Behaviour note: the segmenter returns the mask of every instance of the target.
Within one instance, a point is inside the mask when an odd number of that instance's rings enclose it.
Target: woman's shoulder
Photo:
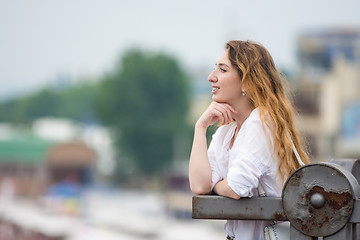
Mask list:
[[[248,118],[248,120],[253,121],[261,121],[259,108],[255,108],[250,114]]]
[[[258,138],[261,138],[271,136],[271,132],[267,123],[262,121],[261,114],[258,108],[255,108],[244,123],[241,130],[241,135],[243,136],[248,140],[253,139],[251,140],[257,141]]]
[[[251,128],[256,127],[254,128],[262,127],[263,124],[262,123],[259,110],[258,108],[255,108],[250,114],[249,116],[244,123],[243,126],[246,130],[246,128]]]

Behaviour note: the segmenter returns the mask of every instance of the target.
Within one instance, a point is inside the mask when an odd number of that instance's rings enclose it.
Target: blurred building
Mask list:
[[[74,125],[68,125],[72,128],[66,128],[64,124],[49,124],[47,121],[46,124],[35,123],[38,131],[31,131],[17,128],[7,124],[0,124],[0,197],[4,198],[15,197],[28,197],[32,198],[40,196],[44,194],[63,194],[68,190],[67,194],[74,193],[77,188],[91,184],[95,178],[98,155],[93,147],[82,140],[68,137],[64,138],[65,134],[71,136],[70,132],[75,129]],[[60,133],[61,138],[48,137],[51,132],[53,134]],[[72,136],[79,135],[78,131],[73,131]]]
[[[82,142],[95,151],[97,156],[97,160],[94,167],[97,169],[97,177],[107,177],[111,175],[115,168],[115,151],[113,145],[113,140],[109,129],[103,126],[79,124],[69,119],[55,118],[48,117],[39,119],[33,122],[32,131],[38,137],[51,141],[64,143],[77,141],[78,142]]]
[[[82,142],[76,141],[72,142],[67,142],[54,145],[48,150],[45,164],[46,180],[46,189],[44,201],[44,205],[49,208],[62,213],[77,215],[81,214],[83,207],[81,203],[82,201],[84,190],[94,182],[95,166],[97,157],[96,152],[91,148]]]
[[[298,43],[298,58],[300,63],[301,71],[292,87],[296,107],[300,114],[298,123],[307,140],[312,162],[323,161],[327,161],[331,158],[360,158],[360,152],[360,53],[360,29],[337,29],[306,33],[300,36]]]
[[[63,240],[69,231],[69,226],[64,227],[60,215],[63,214],[67,216],[80,215],[83,208],[81,204],[85,187],[93,182],[97,156],[96,151],[82,141],[67,141],[63,142],[47,139],[35,135],[30,131],[16,128],[8,124],[0,124],[0,239],[26,239]],[[34,211],[35,206],[41,210]],[[23,210],[22,206],[27,206]],[[58,214],[48,214],[54,212]]]
[[[165,199],[166,209],[168,214],[173,217],[182,219],[186,218],[190,219],[192,212],[192,198],[193,194],[190,189],[188,174],[188,160],[186,161],[180,161],[174,162],[172,167],[168,173],[169,173],[166,180],[166,186]]]
[[[55,143],[41,139],[33,137],[23,137],[4,140],[0,140],[0,196],[9,195],[25,197],[34,197],[43,194],[48,187],[67,181],[75,184],[84,185],[91,183],[94,178],[94,169],[96,157],[95,151],[83,143],[79,142]]]
[[[42,164],[45,160],[46,152],[52,143],[42,139],[31,136],[20,137],[18,136],[0,140],[0,195],[2,199],[10,199],[14,196],[28,197],[38,195],[43,192],[45,185],[44,186],[45,179]]]
[[[95,161],[96,159],[96,154],[94,150],[85,144],[81,142],[68,142],[64,143],[58,144],[50,148],[47,153],[46,162],[46,167],[49,177],[48,182],[49,180],[50,185],[67,179],[75,183],[82,184],[86,184],[91,183],[93,178]]]

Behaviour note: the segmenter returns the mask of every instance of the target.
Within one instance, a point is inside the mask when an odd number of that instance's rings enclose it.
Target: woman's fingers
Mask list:
[[[230,105],[226,104],[219,103],[213,102],[211,105],[211,107],[219,113],[221,113],[221,117],[219,114],[217,114],[219,122],[219,124],[227,124],[233,121],[233,117],[232,115],[236,113],[236,110],[231,107]]]
[[[222,113],[223,113],[225,120],[224,124],[225,123],[227,124],[233,121],[233,114],[236,114],[236,110],[231,107],[230,105],[226,104],[217,103],[217,106],[220,108]]]
[[[220,123],[218,124],[223,124],[226,120],[227,122],[226,117],[221,110],[215,109],[215,110],[214,112],[217,118],[217,121]]]
[[[205,112],[202,114],[198,121],[198,123],[205,127],[207,127],[213,124],[217,121],[221,124],[227,124],[233,121],[233,114],[236,114],[236,110],[234,108],[227,104],[212,102]]]
[[[220,124],[227,124],[231,122],[232,120],[232,114],[229,108],[226,108],[228,107],[220,104],[219,106],[224,117],[224,121]]]
[[[210,105],[206,111],[202,114],[197,123],[201,125],[202,126],[207,128],[209,126],[213,124],[217,121],[222,118],[222,113],[213,106]]]

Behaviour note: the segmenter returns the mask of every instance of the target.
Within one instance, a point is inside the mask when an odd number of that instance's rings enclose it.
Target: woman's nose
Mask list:
[[[214,70],[209,74],[208,79],[208,81],[211,82],[217,82],[217,78],[214,73],[215,70]]]

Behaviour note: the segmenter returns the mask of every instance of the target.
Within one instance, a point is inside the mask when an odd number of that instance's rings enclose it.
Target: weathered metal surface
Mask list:
[[[360,184],[360,159],[332,159],[328,162],[333,163],[334,163],[341,166],[345,168],[352,173],[352,174],[357,180]]]
[[[360,225],[360,199],[356,199],[354,202],[354,205],[352,214],[349,220],[349,223],[359,223],[359,227]],[[359,240],[360,238],[360,231],[359,233]]]
[[[303,234],[292,226],[290,228],[290,239],[293,240],[313,240],[313,237],[309,236],[307,236]]]
[[[242,198],[236,200],[225,197],[214,195],[201,195],[199,196],[193,196],[192,201],[192,217],[195,219],[217,219],[240,220],[287,220],[287,219],[282,207],[281,198],[269,197],[264,197]]]
[[[283,207],[286,215],[294,228],[307,235],[316,237],[332,235],[341,229],[348,221],[352,213],[355,198],[354,189],[359,188],[358,183],[348,179],[349,174],[352,176],[346,169],[323,163],[325,164],[309,164],[299,169],[290,176],[283,189]],[[321,207],[315,208],[311,202],[311,197],[315,194],[321,194],[325,199],[325,204]]]
[[[360,177],[359,175],[355,175],[356,172],[359,171],[360,165],[359,166],[360,161],[354,161],[351,170],[335,162],[330,162],[322,163],[322,165],[327,165],[332,167],[333,168],[337,169],[337,171],[341,172],[348,181],[350,185],[351,189],[353,193],[353,198],[355,199],[359,199],[360,197],[360,187],[359,183],[360,183],[358,180]]]
[[[358,240],[360,239],[360,235],[359,229],[360,231],[360,225],[347,223],[341,230],[340,230],[336,233],[332,235],[324,237],[323,240]]]

